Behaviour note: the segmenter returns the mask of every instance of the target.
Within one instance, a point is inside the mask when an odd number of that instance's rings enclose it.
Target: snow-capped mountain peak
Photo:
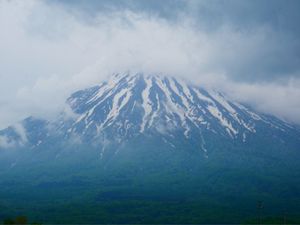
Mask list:
[[[268,121],[257,113],[242,105],[236,102],[226,99],[223,94],[212,90],[208,91],[190,84],[182,80],[164,76],[136,74],[135,75],[123,74],[117,74],[108,81],[98,86],[75,93],[67,100],[73,110],[79,114],[79,116],[70,131],[77,131],[81,132],[95,129],[97,133],[102,132],[112,127],[126,131],[130,130],[135,133],[142,133],[155,130],[160,132],[163,127],[163,131],[181,130],[187,139],[194,130],[207,130],[229,136],[232,138],[245,137],[246,133],[255,133],[255,123],[258,121],[269,123]],[[284,125],[272,124],[279,129],[284,129]],[[83,128],[83,130],[77,128],[79,127]]]
[[[265,135],[273,136],[277,133],[297,136],[294,127],[274,117],[261,114],[240,103],[230,100],[223,94],[217,91],[202,88],[180,79],[168,76],[123,73],[114,75],[107,80],[96,86],[75,92],[67,99],[67,103],[76,116],[71,118],[60,116],[54,121],[24,120],[23,125],[29,143],[35,147],[45,142],[52,136],[61,136],[65,141],[75,136],[84,142],[101,144],[109,142],[123,143],[138,137],[157,137],[175,149],[177,141],[182,140],[206,152],[206,138],[211,137],[221,138],[233,142],[246,143],[249,137]],[[24,133],[19,136],[17,130],[12,129],[9,134],[6,130],[0,132],[0,137],[8,142],[12,141],[16,142],[17,137],[24,142]]]

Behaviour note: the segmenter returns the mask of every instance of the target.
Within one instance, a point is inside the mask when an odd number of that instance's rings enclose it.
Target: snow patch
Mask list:
[[[142,97],[143,103],[142,101],[142,106],[144,110],[144,114],[142,122],[140,131],[143,132],[145,128],[147,122],[147,118],[148,118],[152,111],[152,107],[151,102],[149,97],[150,93],[150,90],[152,86],[152,82],[151,78],[149,79],[145,79],[146,86],[142,93]]]
[[[208,105],[207,108],[211,114],[212,115],[220,121],[221,125],[225,127],[227,131],[230,135],[233,134],[235,135],[239,132],[233,128],[231,124],[227,119],[223,117],[221,112],[220,112],[216,106]]]

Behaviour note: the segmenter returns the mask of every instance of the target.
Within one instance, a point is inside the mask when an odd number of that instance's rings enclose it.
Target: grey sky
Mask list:
[[[163,0],[74,0],[16,1],[0,0],[0,87],[1,91],[0,102],[0,129],[31,114],[38,116],[51,116],[63,107],[64,100],[72,91],[89,86],[101,81],[104,77],[113,72],[120,72],[127,70],[161,73],[184,77],[204,85],[214,85],[238,100],[246,102],[264,112],[268,112],[294,122],[300,123],[300,39],[300,13],[300,1],[294,0],[271,1],[257,0],[206,0]]]
[[[264,29],[268,32],[264,46],[261,46],[261,52],[258,52],[259,58],[255,57],[248,59],[247,63],[243,62],[234,66],[230,65],[231,75],[238,79],[251,81],[260,80],[270,80],[288,76],[300,76],[300,28],[299,24],[300,18],[300,1],[296,0],[252,0],[248,1],[242,0],[175,0],[99,0],[75,0],[71,1],[65,0],[60,1],[50,1],[54,4],[57,4],[66,9],[84,13],[83,18],[89,20],[99,13],[108,13],[118,10],[131,10],[138,13],[140,12],[161,17],[175,23],[186,18],[193,20],[195,26],[199,29],[208,32],[214,32],[224,25],[245,33],[258,29]]]

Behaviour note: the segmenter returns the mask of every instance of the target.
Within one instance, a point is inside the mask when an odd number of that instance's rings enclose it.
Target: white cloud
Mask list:
[[[14,143],[10,142],[9,141],[7,137],[5,136],[0,136],[0,148],[6,149],[7,148],[14,147]]]
[[[300,106],[299,102],[300,96],[300,79],[289,78],[285,83],[266,83],[260,84],[234,83],[230,83],[226,88],[226,92],[232,97],[241,102],[245,102],[253,107],[257,110],[264,113],[268,114],[272,113],[278,117],[287,121],[292,122],[300,123]]]
[[[274,54],[281,55],[285,48],[279,45],[278,40],[273,38],[274,32],[267,27],[260,27],[254,30],[242,31],[236,30],[228,26],[223,26],[211,33],[194,27],[187,17],[183,16],[182,21],[175,23],[149,15],[133,13],[129,11],[115,12],[100,14],[90,23],[86,22],[78,12],[74,13],[44,2],[31,0],[26,1],[12,1],[0,0],[0,29],[1,33],[0,44],[0,87],[1,91],[0,100],[0,129],[29,115],[42,116],[51,116],[63,108],[65,99],[72,91],[94,85],[98,83],[110,74],[129,70],[150,73],[160,73],[178,76],[204,84],[216,85],[229,92],[236,98],[246,101],[255,106],[260,110],[265,111],[288,118],[293,121],[300,122],[300,103],[296,100],[299,95],[299,82],[289,82],[284,84],[264,83],[243,84],[231,81],[230,76],[238,74],[243,78],[242,70],[256,68],[257,62],[265,60],[268,67],[271,63],[263,57]],[[272,41],[272,46],[280,46],[273,49],[267,43]],[[275,91],[279,101],[273,100]],[[286,94],[292,95],[285,101]],[[259,70],[252,70],[255,73]]]
[[[16,133],[20,136],[21,140],[22,143],[26,143],[27,142],[27,138],[26,131],[22,124],[16,123],[18,124],[16,124],[13,126],[15,131],[16,131]]]

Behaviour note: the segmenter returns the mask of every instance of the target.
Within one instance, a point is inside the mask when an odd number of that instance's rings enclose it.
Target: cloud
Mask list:
[[[27,138],[26,132],[22,124],[18,123],[17,123],[10,127],[10,128],[14,130],[15,133],[19,136],[19,140],[12,139],[7,136],[3,135],[0,136],[0,148],[6,149],[9,148],[13,148],[18,146],[22,146],[23,145],[28,141]]]
[[[9,148],[14,147],[14,143],[10,142],[9,141],[7,137],[5,136],[0,136],[0,148],[6,149]]]
[[[222,22],[213,29],[209,29],[196,19],[192,12],[186,11],[179,13],[177,20],[170,20],[153,13],[153,8],[148,12],[144,10],[138,11],[127,8],[93,13],[93,17],[88,17],[80,9],[72,10],[64,5],[32,0],[25,1],[12,1],[0,0],[0,29],[1,33],[0,46],[1,50],[0,55],[0,127],[4,127],[30,115],[50,117],[63,108],[65,100],[70,93],[81,88],[92,86],[100,82],[112,73],[126,71],[169,74],[197,82],[201,85],[213,85],[229,93],[235,98],[249,103],[261,111],[272,113],[292,121],[299,122],[300,104],[298,100],[300,87],[299,82],[300,73],[298,52],[299,40],[289,33],[279,32],[268,24],[264,23],[242,29],[231,22]],[[232,21],[225,17],[224,21]],[[274,95],[278,100],[274,101]]]
[[[248,105],[252,107],[258,111],[262,113],[268,114],[272,114],[288,122],[300,123],[300,109],[299,105],[300,93],[300,79],[296,78],[288,78],[283,82],[277,83],[279,82],[269,83],[271,82],[257,83],[235,82],[225,77],[222,78],[220,83],[213,80],[209,86],[223,91],[229,98]]]
[[[284,85],[280,84],[276,84],[254,85],[248,84],[237,86],[236,85],[235,96],[238,96],[238,100],[245,102],[251,105],[260,111],[269,114],[270,112],[279,117],[287,121],[300,123],[300,117],[299,119],[300,111],[299,103],[300,95],[300,89],[299,87],[300,83],[300,79],[289,79],[288,84]]]

